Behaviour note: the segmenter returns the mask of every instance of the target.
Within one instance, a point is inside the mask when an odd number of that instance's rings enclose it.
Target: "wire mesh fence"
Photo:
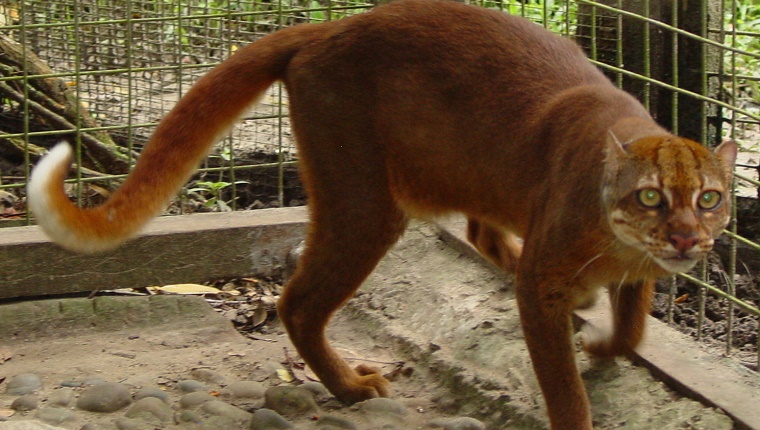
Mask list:
[[[304,0],[292,1],[231,0],[197,1],[62,0],[46,2],[26,1],[0,3],[0,227],[34,223],[24,206],[24,187],[31,167],[50,145],[66,139],[78,147],[77,168],[69,184],[71,195],[83,205],[96,205],[121,181],[157,123],[197,78],[243,45],[284,26],[336,19],[366,11],[374,5],[363,1]],[[638,97],[660,123],[679,134],[712,146],[727,138],[735,139],[741,148],[734,198],[735,218],[713,253],[698,270],[661,283],[654,314],[735,357],[751,369],[760,366],[758,327],[760,323],[760,209],[758,205],[760,124],[760,31],[760,1],[704,0],[697,2],[671,2],[604,0],[549,1],[473,0],[473,4],[527,17],[553,31],[578,40],[592,59],[613,81]],[[199,173],[166,212],[178,213],[300,205],[306,201],[295,171],[298,155],[289,129],[287,94],[276,85],[217,146]]]

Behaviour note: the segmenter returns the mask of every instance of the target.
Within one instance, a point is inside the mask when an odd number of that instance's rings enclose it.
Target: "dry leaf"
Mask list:
[[[222,293],[220,292],[222,291],[214,287],[206,286],[198,284],[173,284],[175,285],[157,286],[148,287],[148,290],[156,294],[176,294],[193,295],[216,294]]]
[[[282,368],[276,370],[276,373],[279,379],[285,382],[293,382],[294,378],[290,371],[286,369]]]
[[[251,324],[255,327],[262,325],[266,320],[268,316],[267,310],[262,307],[257,307],[254,311],[251,317]]]

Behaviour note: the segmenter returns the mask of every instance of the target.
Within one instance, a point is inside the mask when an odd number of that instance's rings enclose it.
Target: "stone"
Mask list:
[[[317,397],[326,397],[331,395],[327,389],[322,383],[314,381],[310,381],[300,385],[311,392]]]
[[[36,417],[39,419],[47,423],[54,424],[61,424],[67,421],[74,419],[75,415],[71,410],[62,408],[52,407],[45,407],[36,412]]]
[[[114,421],[114,423],[118,430],[155,430],[156,426],[138,419],[124,417],[120,417]]]
[[[42,388],[42,382],[38,375],[29,373],[24,374],[20,374],[13,377],[6,385],[6,392],[8,395],[21,396],[33,393]]]
[[[49,396],[47,402],[48,406],[68,407],[74,399],[74,392],[72,388],[63,387],[53,391]]]
[[[10,407],[16,411],[28,411],[36,409],[38,406],[38,398],[34,395],[24,395],[13,400]]]
[[[239,381],[230,384],[223,390],[223,394],[231,398],[258,399],[263,398],[266,390],[263,384],[256,381]]]
[[[329,426],[329,427],[337,429],[352,430],[358,430],[358,428],[355,424],[348,420],[344,418],[331,415],[323,415],[316,422],[317,426],[321,428]]]
[[[294,426],[283,417],[275,411],[267,408],[263,408],[255,411],[249,425],[249,430],[277,430],[294,428]]]
[[[0,429],[5,430],[67,430],[65,428],[49,425],[44,423],[37,420],[25,420],[21,421],[12,421],[2,422],[2,425],[0,425]]]
[[[199,424],[203,422],[201,415],[193,411],[183,410],[177,413],[177,421],[180,423],[192,423]]]
[[[134,403],[126,413],[125,416],[128,418],[132,418],[153,417],[162,423],[168,423],[174,420],[173,419],[174,411],[162,400],[155,397],[144,397]],[[147,421],[151,421],[149,418]]]
[[[392,414],[400,416],[405,416],[407,413],[406,407],[401,403],[395,400],[387,398],[373,398],[356,404],[357,408],[365,412],[373,413]]]
[[[219,416],[228,417],[238,422],[250,420],[251,416],[250,413],[242,409],[219,400],[215,400],[204,403],[201,407],[201,411],[212,415]]]
[[[92,412],[113,412],[123,408],[131,403],[131,396],[129,391],[124,385],[117,383],[107,382],[90,387],[83,392],[76,403],[77,408]]]
[[[199,381],[193,380],[183,380],[177,383],[177,387],[179,390],[186,393],[202,391],[208,391],[208,387],[203,383]]]
[[[152,397],[157,398],[167,403],[169,402],[169,396],[166,392],[161,389],[157,387],[143,387],[135,393],[133,397],[135,401],[148,397]]]
[[[179,400],[180,408],[185,409],[191,409],[210,401],[218,400],[217,398],[205,392],[194,392],[183,395]]]
[[[457,417],[455,418],[440,418],[432,420],[429,422],[427,427],[436,428],[440,428],[444,430],[485,430],[486,428],[484,423],[476,419],[468,417]]]
[[[282,386],[267,388],[265,395],[265,406],[279,413],[284,416],[300,416],[317,413],[318,409],[312,393],[308,390],[302,387]]]

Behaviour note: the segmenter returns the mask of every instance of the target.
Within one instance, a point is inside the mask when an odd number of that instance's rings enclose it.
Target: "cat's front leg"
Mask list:
[[[516,292],[524,334],[535,372],[545,399],[552,430],[592,430],[590,407],[586,392],[575,362],[575,349],[572,340],[572,297],[564,279],[536,274],[525,270],[520,270],[517,277]]]
[[[496,227],[488,223],[470,218],[468,218],[467,231],[467,239],[478,251],[482,255],[494,264],[509,273],[515,273],[522,251],[522,245],[517,237],[512,233]]]
[[[613,318],[613,330],[611,334],[598,331],[584,330],[584,348],[589,354],[599,357],[611,357],[621,355],[631,355],[643,337],[647,315],[649,314],[654,293],[655,280],[650,279],[641,282],[619,285],[610,285],[608,289]]]

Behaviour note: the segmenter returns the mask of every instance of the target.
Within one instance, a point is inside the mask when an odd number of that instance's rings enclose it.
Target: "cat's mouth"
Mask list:
[[[655,258],[655,261],[665,270],[672,273],[686,272],[690,270],[695,266],[699,259],[692,258],[685,256],[678,255],[673,257],[665,258]]]

